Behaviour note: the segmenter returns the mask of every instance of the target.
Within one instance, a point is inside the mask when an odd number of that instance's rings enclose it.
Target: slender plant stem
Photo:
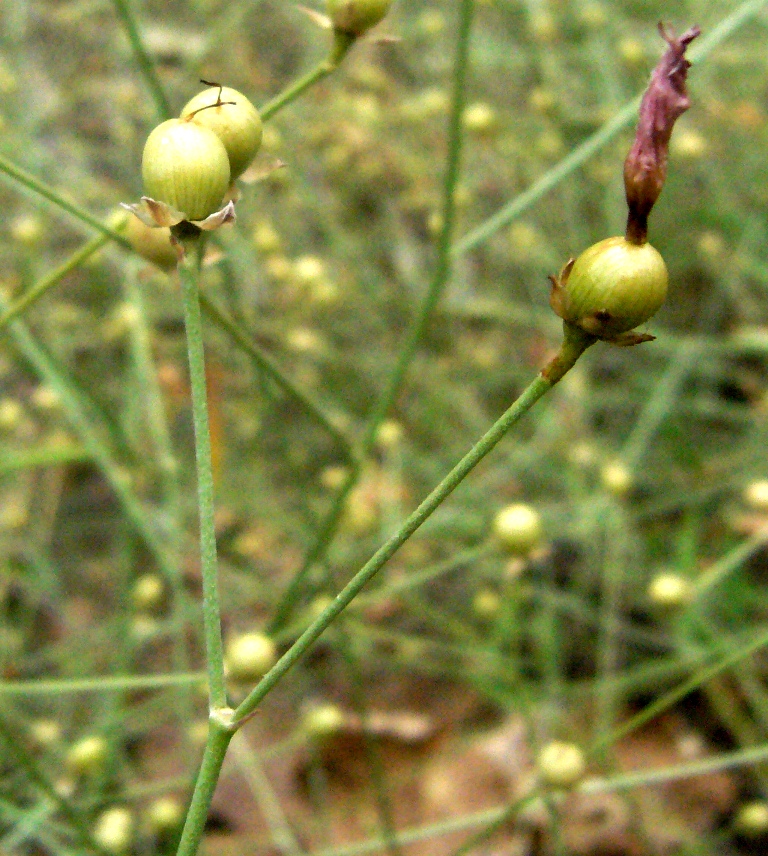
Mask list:
[[[66,199],[47,184],[11,162],[0,154],[0,172],[27,190],[43,198],[78,221],[87,225],[128,249],[132,248],[127,238],[114,229],[105,224],[75,203]]]
[[[232,735],[253,713],[264,698],[397,551],[522,417],[547,392],[556,384],[595,340],[570,325],[564,325],[564,340],[558,353],[501,417],[404,522],[398,531],[386,541],[262,679],[236,710],[231,711],[223,705],[212,707],[208,740],[177,856],[195,856],[203,833],[205,821],[227,747]],[[199,339],[199,331],[195,334],[195,323],[199,324],[199,306],[197,301],[196,278],[186,261],[179,266],[185,293],[185,314],[194,316],[197,308],[197,321],[188,326],[188,339]],[[204,566],[204,597],[214,594],[215,602],[204,606],[206,628],[220,645],[220,625],[213,622],[213,617],[219,618],[214,563],[213,586],[206,586],[205,575],[212,568]],[[202,368],[202,342],[194,362]],[[201,499],[201,520],[203,504]]]
[[[716,663],[699,671],[686,681],[649,705],[632,718],[597,741],[590,750],[590,754],[597,754],[616,743],[636,729],[650,721],[664,711],[670,708],[690,693],[730,667],[735,665],[768,645],[768,631],[764,631],[757,638],[734,651],[729,653]]]
[[[203,757],[177,851],[177,856],[196,856],[205,831],[205,827],[212,798],[215,791],[226,752],[234,732],[215,717],[210,717],[209,722],[209,731]]]
[[[565,339],[558,354],[489,430],[405,520],[398,531],[387,540],[304,632],[266,675],[235,711],[235,721],[239,722],[252,713],[261,701],[281,678],[303,655],[324,631],[411,536],[535,403],[560,380],[582,354],[595,340],[567,324]]]
[[[406,374],[451,274],[452,262],[450,251],[455,219],[455,190],[460,173],[462,142],[462,117],[464,109],[469,50],[474,7],[474,0],[462,0],[459,13],[459,22],[455,52],[452,100],[449,119],[447,164],[443,187],[442,227],[438,241],[436,265],[429,288],[408,330],[386,387],[377,400],[369,417],[355,463],[349,470],[319,528],[318,533],[302,564],[282,595],[269,626],[270,633],[279,632],[289,619],[293,608],[300,598],[306,577],[314,565],[322,559],[331,543],[341,521],[349,494],[359,478],[363,463],[369,456],[374,446],[378,429],[402,389]]]
[[[110,239],[109,235],[101,234],[90,240],[58,267],[46,275],[33,285],[0,316],[0,332],[10,322],[25,312],[66,276],[103,247]]]
[[[259,112],[263,121],[267,121],[311,87],[335,71],[354,42],[355,38],[339,33],[334,33],[333,43],[327,57],[313,69],[298,79],[281,93],[261,108]]]
[[[217,304],[204,294],[199,295],[201,310],[219,327],[223,330],[240,349],[252,359],[256,366],[275,382],[280,388],[302,406],[307,412],[331,437],[344,456],[351,459],[354,455],[352,440],[334,423],[332,419],[313,398],[295,384],[277,365],[272,358],[256,345],[242,328],[233,321]]]
[[[171,118],[172,114],[169,102],[157,74],[154,64],[145,47],[132,9],[129,0],[113,0],[116,11],[122,21],[139,69],[146,82],[155,103],[157,115],[160,121]]]
[[[8,752],[25,771],[30,778],[58,808],[69,823],[73,833],[82,846],[89,852],[106,853],[94,839],[89,828],[87,818],[71,804],[69,800],[59,792],[49,778],[47,773],[27,750],[19,738],[20,724],[8,721],[5,714],[0,712],[0,739]]]
[[[91,457],[83,446],[74,442],[68,442],[64,444],[55,441],[42,444],[29,451],[10,454],[4,451],[0,464],[0,476],[4,476],[17,471],[24,471],[36,468],[43,468],[60,466],[88,461]]]
[[[57,393],[66,412],[68,420],[82,443],[88,455],[97,465],[117,497],[127,518],[135,528],[151,552],[165,576],[172,581],[178,576],[178,566],[169,556],[156,528],[150,521],[148,513],[142,505],[129,482],[113,450],[104,437],[105,431],[98,421],[95,410],[51,353],[35,340],[23,321],[18,319],[9,325],[8,331],[16,347],[41,378],[45,380]],[[0,312],[8,309],[0,295]]]
[[[205,370],[202,322],[198,296],[197,241],[188,241],[185,254],[178,266],[181,284],[186,331],[195,440],[200,538],[201,570],[203,590],[203,613],[207,668],[209,679],[209,701],[212,710],[224,708],[226,703],[218,580],[217,555],[214,521],[214,490]]]

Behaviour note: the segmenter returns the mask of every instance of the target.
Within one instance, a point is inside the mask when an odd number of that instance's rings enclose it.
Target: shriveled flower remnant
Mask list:
[[[690,63],[685,56],[686,48],[700,33],[699,27],[692,27],[679,38],[660,24],[659,31],[667,43],[667,49],[654,71],[640,106],[640,115],[634,143],[625,161],[624,176],[628,215],[625,235],[608,238],[590,247],[577,258],[567,263],[558,277],[550,277],[552,284],[550,303],[557,315],[589,337],[625,346],[652,340],[652,335],[634,332],[634,328],[650,319],[663,304],[667,294],[668,274],[663,258],[647,241],[647,223],[649,214],[660,194],[666,177],[670,138],[675,121],[691,105],[685,86]]]

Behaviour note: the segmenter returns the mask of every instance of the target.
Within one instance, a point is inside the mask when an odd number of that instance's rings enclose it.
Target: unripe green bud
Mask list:
[[[661,306],[666,298],[668,281],[667,269],[662,257],[649,243],[635,244],[621,236],[605,239],[590,247],[564,269],[559,280],[554,280],[550,301],[555,312],[566,321],[579,327],[589,334],[601,339],[617,339],[651,318]]]
[[[760,837],[768,832],[768,804],[764,801],[760,800],[756,800],[742,805],[738,811],[734,820],[734,826],[737,832],[747,837],[754,838]]]
[[[263,129],[261,119],[257,110],[246,96],[236,90],[226,87],[215,86],[205,90],[194,97],[186,104],[181,113],[183,119],[193,118],[194,122],[212,130],[224,145],[229,159],[231,180],[238,178],[252,162],[261,145]]]
[[[522,503],[510,505],[498,512],[493,521],[493,533],[506,551],[519,555],[527,555],[540,545],[543,536],[541,518],[537,510],[530,506]]]
[[[157,835],[161,835],[174,830],[180,825],[184,818],[184,808],[179,800],[170,796],[157,798],[147,809],[147,821],[151,831]]]
[[[392,0],[327,0],[327,10],[335,29],[354,37],[359,37],[382,20],[390,8]]]
[[[275,643],[266,635],[259,633],[247,633],[232,638],[226,646],[225,665],[227,676],[234,681],[242,682],[259,679],[273,666],[277,658],[277,651]]]
[[[230,182],[229,160],[224,145],[214,132],[197,122],[181,119],[170,119],[157,126],[148,137],[143,151],[142,171],[145,193],[155,201],[162,202],[184,214],[188,220],[202,220],[219,209]]]
[[[542,748],[537,759],[537,765],[543,784],[551,788],[566,789],[573,787],[582,779],[586,770],[586,761],[582,750],[575,744],[558,741],[553,741]]]
[[[105,850],[110,853],[119,854],[126,852],[130,847],[133,836],[133,816],[127,808],[116,807],[104,811],[99,817],[93,831],[93,836],[96,842]]]
[[[101,735],[91,735],[83,738],[72,745],[66,755],[66,764],[69,771],[77,775],[89,775],[100,769],[104,764],[106,760],[108,749],[107,741]]]

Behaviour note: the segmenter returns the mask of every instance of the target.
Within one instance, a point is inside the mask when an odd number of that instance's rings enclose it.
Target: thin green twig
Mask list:
[[[127,238],[95,217],[75,203],[65,198],[46,183],[14,164],[0,154],[0,173],[21,187],[26,191],[41,197],[79,222],[92,228],[128,249],[132,248]]]
[[[339,33],[334,33],[333,43],[327,57],[314,68],[291,84],[281,93],[262,107],[259,111],[262,120],[266,122],[282,109],[295,100],[308,89],[332,73],[337,69],[345,55],[355,41],[353,37]]]
[[[455,220],[455,190],[460,174],[462,143],[462,117],[464,109],[469,50],[474,4],[473,0],[461,0],[455,55],[452,99],[449,121],[447,163],[443,186],[442,227],[438,241],[436,263],[430,286],[409,328],[386,386],[376,402],[368,419],[356,462],[349,470],[320,526],[317,534],[301,565],[282,595],[269,626],[269,633],[278,633],[288,620],[292,610],[301,596],[306,578],[313,566],[322,559],[330,545],[341,521],[349,494],[359,479],[363,463],[369,456],[374,446],[378,429],[400,393],[408,370],[451,274],[452,264],[450,249]]]
[[[104,854],[105,852],[94,839],[87,820],[57,788],[32,755],[28,752],[19,736],[20,725],[9,721],[4,713],[0,712],[0,739],[8,752],[34,783],[54,804],[69,823],[75,838],[89,851]]]
[[[89,407],[73,380],[67,375],[53,355],[36,340],[22,321],[18,319],[10,323],[7,329],[15,346],[40,377],[46,381],[58,394],[70,423],[90,458],[95,462],[117,497],[127,517],[154,556],[160,568],[170,581],[178,575],[178,568],[168,555],[159,533],[151,522],[149,513],[141,504],[107,440],[100,424],[97,428],[97,418],[93,408]],[[0,295],[0,313],[8,308]]]
[[[595,340],[582,334],[577,328],[569,327],[561,349],[545,370],[534,379],[520,396],[478,442],[406,519],[397,532],[382,545],[334,599],[310,625],[293,645],[266,675],[235,711],[235,719],[239,722],[252,713],[261,701],[281,678],[303,655],[335,619],[422,524],[442,503],[518,421],[575,363],[579,357]]]
[[[87,242],[64,262],[33,285],[4,312],[0,316],[0,332],[11,322],[25,312],[66,276],[97,252],[111,239],[107,234],[100,234]]]
[[[185,321],[195,441],[201,570],[203,593],[203,613],[207,668],[209,681],[209,701],[211,710],[224,708],[227,702],[224,674],[222,637],[218,588],[217,552],[214,519],[214,486],[208,413],[202,323],[198,293],[198,247],[190,241],[187,245],[185,254],[178,266],[180,279]]]
[[[624,107],[529,188],[509,202],[462,238],[452,247],[452,255],[460,256],[474,249],[502,228],[508,225],[543,198],[547,193],[577,170],[636,118],[641,94],[629,101]],[[748,0],[729,15],[716,27],[700,39],[690,53],[691,62],[695,62],[704,58],[717,48],[741,26],[768,4],[768,0]]]
[[[352,440],[336,425],[332,419],[315,400],[293,382],[277,365],[272,358],[254,343],[244,330],[231,319],[210,297],[202,293],[198,296],[202,310],[256,365],[259,369],[276,383],[281,389],[295,400],[331,437],[345,457],[352,459],[355,455]]]
[[[691,678],[661,697],[617,728],[606,734],[596,742],[591,749],[590,754],[598,754],[624,737],[653,719],[676,704],[691,692],[704,684],[728,668],[738,663],[768,645],[768,631],[764,631],[757,638],[725,656],[714,664],[695,673]]]
[[[154,100],[158,119],[163,121],[172,117],[170,104],[157,74],[155,66],[145,47],[132,9],[128,0],[113,0],[113,4],[119,17],[123,23],[135,58],[140,71]]]

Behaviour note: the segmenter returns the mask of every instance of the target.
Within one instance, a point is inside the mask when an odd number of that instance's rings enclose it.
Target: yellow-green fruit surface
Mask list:
[[[230,184],[229,160],[224,145],[214,132],[196,122],[179,119],[171,119],[156,127],[146,140],[142,160],[142,173],[145,195],[162,202],[183,213],[190,220],[202,220],[219,209]]]
[[[327,0],[327,6],[328,14],[337,30],[355,36],[360,36],[382,20],[391,6],[391,0]]]
[[[562,317],[591,333],[602,336],[614,336],[631,330],[650,319],[663,304],[667,294],[668,280],[667,268],[661,255],[650,244],[636,245],[619,236],[606,239],[591,246],[577,258],[563,286]]]
[[[203,91],[194,97],[186,104],[181,113],[182,118],[187,118],[194,114],[193,121],[210,129],[217,135],[225,147],[230,163],[230,179],[234,180],[241,175],[253,160],[261,145],[263,129],[261,119],[257,110],[246,96],[236,90],[226,87],[220,88],[216,86]]]

